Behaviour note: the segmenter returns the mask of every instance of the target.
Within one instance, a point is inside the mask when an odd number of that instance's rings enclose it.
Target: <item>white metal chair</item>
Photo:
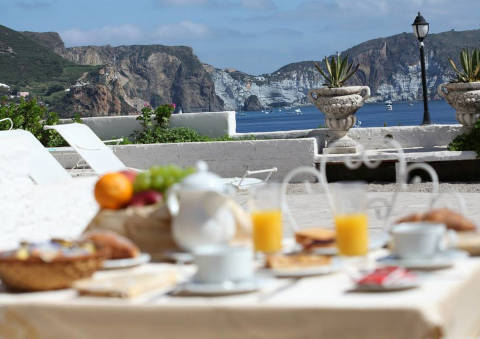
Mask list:
[[[113,172],[123,170],[127,168],[124,164],[104,142],[116,142],[118,143],[124,139],[120,139],[102,141],[87,125],[78,123],[73,123],[69,124],[51,125],[43,127],[46,129],[56,130],[67,142],[85,161],[97,174],[102,174],[108,172]]]
[[[268,169],[249,171],[251,170],[246,170],[244,174],[241,178],[237,177],[231,178],[224,178],[223,180],[225,184],[229,184],[233,186],[237,191],[246,191],[250,188],[268,182],[272,175],[279,170],[275,167]],[[267,176],[263,180],[258,178],[252,178],[249,176],[259,174],[263,174],[267,172]]]

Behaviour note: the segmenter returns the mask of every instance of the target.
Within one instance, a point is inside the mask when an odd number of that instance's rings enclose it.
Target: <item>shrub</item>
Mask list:
[[[325,81],[324,85],[330,88],[335,88],[342,87],[347,80],[355,74],[359,67],[359,63],[355,66],[348,61],[348,55],[343,58],[342,59],[339,53],[335,58],[333,55],[329,61],[327,57],[324,58],[324,63],[326,68],[325,72],[318,63],[314,62],[314,66],[323,77]]]
[[[480,50],[474,49],[471,54],[467,49],[463,49],[460,54],[460,63],[462,67],[462,70],[459,70],[454,61],[450,58],[448,59],[452,68],[455,72],[457,77],[450,82],[460,83],[464,83],[480,81]]]
[[[36,99],[26,100],[22,98],[17,102],[13,101],[8,101],[4,96],[0,101],[0,119],[5,118],[9,118],[12,120],[14,129],[23,129],[29,131],[46,147],[57,147],[66,145],[66,144],[62,137],[54,130],[44,130],[44,125],[53,125],[58,123],[59,119],[57,114],[53,112],[49,112],[45,106],[38,104]],[[0,129],[4,130],[9,127],[9,122],[2,122],[0,125]]]
[[[475,151],[478,159],[480,156],[480,120],[475,123],[475,124],[471,130],[463,134],[456,136],[453,140],[448,146],[448,150],[455,151],[462,151],[466,150]]]

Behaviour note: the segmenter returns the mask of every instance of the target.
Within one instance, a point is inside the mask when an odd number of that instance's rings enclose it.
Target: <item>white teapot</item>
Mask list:
[[[209,171],[206,162],[200,161],[196,164],[197,172],[185,178],[181,183],[173,185],[168,193],[167,202],[167,206],[173,218],[172,223],[172,234],[174,239],[178,246],[187,251],[194,251],[202,247],[220,244],[226,244],[235,236],[236,230],[236,224],[234,216],[228,203],[230,200],[227,194],[230,191],[228,186],[224,184],[220,177]]]

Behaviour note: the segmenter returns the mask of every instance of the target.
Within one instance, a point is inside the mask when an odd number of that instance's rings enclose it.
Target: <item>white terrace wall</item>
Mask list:
[[[421,147],[428,149],[437,146],[444,146],[449,144],[455,136],[465,132],[465,128],[458,124],[451,125],[437,125],[415,126],[383,127],[355,128],[349,130],[348,135],[368,149],[379,149],[384,148],[383,139],[387,134],[400,143],[404,148]],[[329,132],[329,129],[314,129],[310,130],[283,131],[271,132],[243,133],[236,133],[233,137],[241,137],[247,135],[253,135],[258,139],[293,138],[298,138],[313,137],[317,138],[319,149],[323,148]]]
[[[212,137],[218,137],[226,135],[233,135],[236,131],[235,111],[226,111],[224,112],[209,112],[195,113],[173,114],[170,120],[170,127],[188,127],[196,130],[199,134]],[[141,126],[136,119],[137,115],[129,116],[114,116],[98,117],[82,118],[83,123],[87,125],[103,140],[111,139],[130,136],[136,130],[140,130]],[[62,119],[60,123],[70,123],[71,119]]]
[[[247,169],[253,170],[277,167],[279,172],[272,178],[280,181],[289,171],[300,166],[313,166],[314,157],[317,153],[317,145],[314,137],[304,139],[251,140],[245,141],[156,144],[122,145],[113,147],[115,154],[129,167],[145,169],[153,165],[164,165],[173,163],[182,166],[193,166],[199,159],[207,162],[211,170],[224,177],[241,177]],[[58,148],[51,152],[64,167],[72,168],[79,159],[77,154],[70,148]],[[297,181],[303,178],[298,176]]]

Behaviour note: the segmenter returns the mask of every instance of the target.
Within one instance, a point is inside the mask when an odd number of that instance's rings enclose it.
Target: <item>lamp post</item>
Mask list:
[[[423,97],[424,106],[423,125],[431,124],[430,118],[430,114],[428,108],[427,86],[426,79],[425,63],[424,46],[423,40],[427,35],[429,31],[429,24],[419,12],[412,25],[413,30],[415,35],[419,41],[420,45],[420,57],[422,77]]]

